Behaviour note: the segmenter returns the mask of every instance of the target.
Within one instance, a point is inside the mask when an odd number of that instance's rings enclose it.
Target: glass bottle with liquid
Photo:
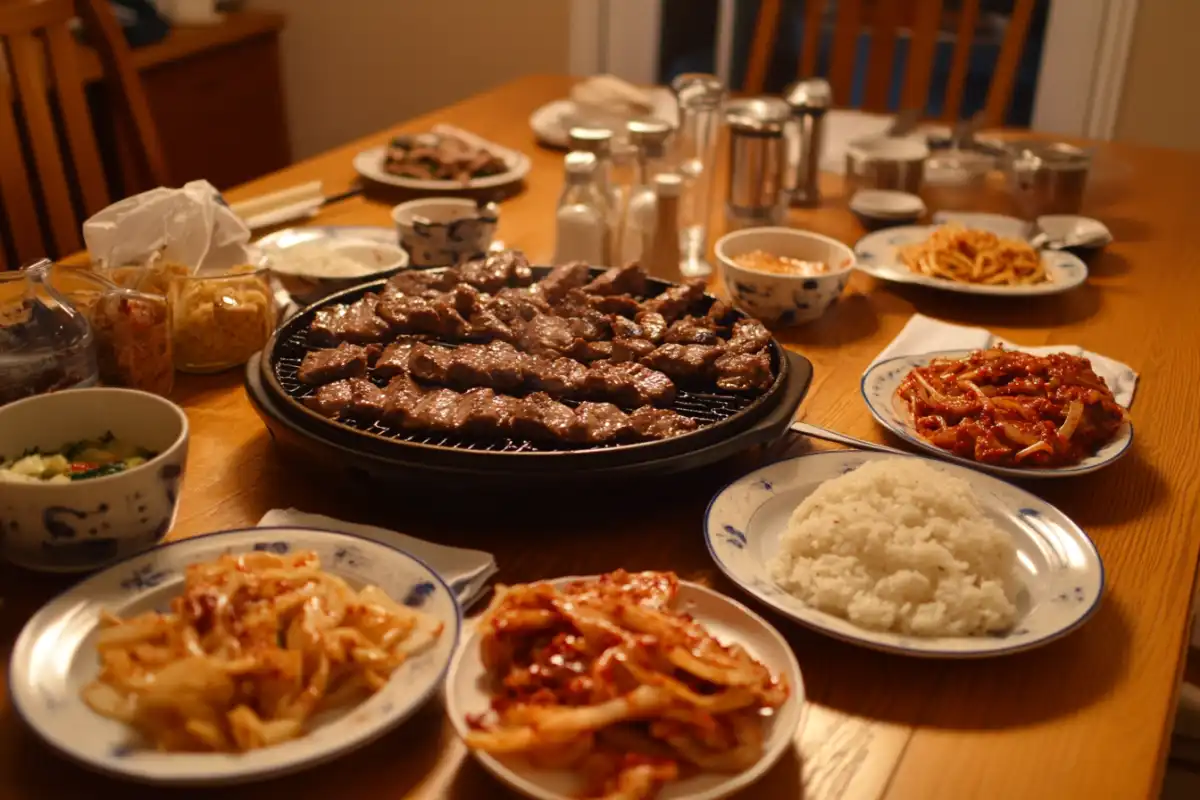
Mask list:
[[[553,263],[557,265],[574,261],[584,261],[592,265],[606,265],[609,248],[609,213],[607,200],[600,185],[596,155],[588,152],[569,152],[564,159],[565,183],[556,211],[556,237]]]
[[[672,129],[666,122],[652,120],[648,121],[632,121],[627,124],[627,133],[630,143],[635,149],[634,179],[625,211],[619,236],[619,264],[624,264],[641,258],[656,221],[656,204],[655,177],[666,170],[666,148]]]

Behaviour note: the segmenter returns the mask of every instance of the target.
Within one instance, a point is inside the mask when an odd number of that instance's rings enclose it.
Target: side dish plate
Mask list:
[[[762,757],[752,768],[737,774],[700,773],[687,779],[666,783],[656,796],[660,800],[717,800],[749,785],[766,773],[793,744],[802,722],[805,710],[805,691],[800,668],[790,645],[769,623],[739,603],[698,584],[680,581],[678,595],[674,607],[687,613],[723,643],[738,643],[776,674],[785,678],[792,689],[788,699],[775,715],[767,720]],[[468,732],[466,716],[484,713],[490,708],[490,696],[484,683],[486,672],[480,656],[480,633],[472,629],[451,663],[445,690],[447,712],[457,732],[463,737]],[[487,770],[514,789],[539,800],[567,800],[578,795],[584,785],[576,773],[565,770],[538,769],[517,758],[501,758],[473,750],[474,755]],[[578,577],[564,577],[550,581],[557,586],[582,579]]]
[[[14,647],[9,668],[9,684],[14,707],[41,738],[64,755],[88,768],[136,781],[169,785],[216,785],[246,782],[306,769],[368,744],[415,712],[439,687],[457,643],[461,626],[461,609],[445,582],[421,561],[403,552],[360,536],[291,527],[230,531],[181,540],[120,563],[80,583],[44,606],[25,626]],[[307,735],[278,745],[244,753],[168,753],[139,749],[128,726],[96,714],[81,700],[80,692],[99,672],[95,644],[102,609],[121,616],[168,608],[170,600],[182,590],[185,566],[222,555],[256,550],[283,553],[295,550],[315,550],[327,572],[339,576],[355,588],[374,584],[396,599],[440,620],[446,626],[434,646],[399,667],[383,689],[356,705],[317,716]]]
[[[1043,250],[1040,254],[1049,280],[1037,284],[1005,286],[973,284],[929,277],[912,272],[899,260],[899,247],[924,241],[937,226],[900,226],[886,229],[869,234],[855,243],[856,269],[880,280],[931,287],[946,291],[969,294],[1019,297],[1049,295],[1068,291],[1086,282],[1088,275],[1087,264],[1070,252]]]
[[[932,463],[933,467],[969,482],[983,508],[998,526],[1012,536],[1017,550],[1017,575],[1023,587],[1017,597],[1018,621],[1014,629],[1002,635],[979,637],[920,637],[864,629],[842,618],[812,608],[777,585],[767,568],[777,553],[793,510],[821,484],[874,460],[918,457],[856,451],[836,451],[810,454],[772,464],[747,475],[721,490],[711,501],[705,517],[704,532],[709,551],[720,570],[747,592],[791,619],[837,639],[881,651],[926,658],[966,659],[1006,655],[1038,647],[1065,636],[1085,623],[1098,608],[1104,585],[1104,569],[1098,552],[1086,534],[1061,511],[1037,497],[1004,481],[950,464]]]
[[[1095,454],[1071,466],[1055,467],[1012,467],[983,463],[956,455],[929,442],[919,434],[914,425],[907,405],[896,397],[896,389],[913,368],[926,365],[936,358],[962,358],[968,356],[972,350],[938,352],[893,358],[876,363],[865,372],[861,380],[861,393],[871,413],[878,422],[897,436],[937,457],[975,469],[1009,478],[1026,479],[1057,478],[1088,474],[1111,464],[1129,451],[1133,441],[1133,424],[1127,420],[1114,437]]]

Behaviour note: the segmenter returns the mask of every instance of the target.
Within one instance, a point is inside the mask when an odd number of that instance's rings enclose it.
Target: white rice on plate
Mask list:
[[[997,633],[1010,629],[1016,621],[1016,550],[1011,537],[988,518],[968,483],[916,459],[885,459],[867,463],[849,473],[823,483],[796,508],[780,541],[780,551],[768,566],[772,576],[782,588],[811,607],[849,620],[862,628],[923,636],[967,636]]]

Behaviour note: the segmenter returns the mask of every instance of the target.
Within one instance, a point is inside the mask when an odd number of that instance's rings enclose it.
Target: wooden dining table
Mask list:
[[[475,493],[467,481],[433,494],[404,485],[368,486],[278,449],[246,397],[240,372],[181,377],[173,395],[191,421],[191,447],[174,538],[255,525],[267,510],[292,507],[496,554],[503,583],[624,569],[672,570],[745,602],[772,622],[792,645],[802,667],[808,707],[793,749],[741,798],[1149,798],[1159,793],[1186,649],[1200,543],[1200,437],[1196,434],[1200,399],[1200,154],[1096,142],[1094,172],[1083,212],[1106,222],[1116,240],[1091,259],[1088,284],[1062,295],[1024,299],[969,296],[887,284],[856,273],[838,304],[817,322],[776,332],[781,343],[811,359],[815,376],[797,418],[865,439],[899,445],[872,421],[857,388],[862,371],[915,313],[989,329],[1020,345],[1075,344],[1125,362],[1142,375],[1131,413],[1136,432],[1132,453],[1096,474],[1024,486],[1065,511],[1091,536],[1103,558],[1107,583],[1099,609],[1081,630],[1037,650],[983,661],[941,661],[886,655],[827,638],[759,606],[720,573],[708,556],[701,528],[705,504],[724,483],[767,461],[832,447],[794,436],[723,464],[669,479],[589,491],[585,476],[572,493],[527,491],[520,501]],[[352,156],[397,134],[451,123],[528,154],[534,165],[523,186],[502,202],[498,237],[545,264],[553,249],[553,215],[562,180],[562,154],[538,146],[527,122],[533,109],[568,94],[567,77],[529,76],[335,149],[227,193],[232,201],[319,179],[330,196],[356,185]],[[436,700],[381,739],[336,761],[252,786],[221,789],[223,798],[500,798],[511,794],[469,757]],[[118,796],[127,799],[200,796],[204,790],[149,788],[90,773],[55,754],[21,722],[6,692],[0,699],[0,800]],[[7,681],[8,655],[23,624],[41,604],[76,580],[1,567],[0,674]],[[825,174],[821,208],[793,211],[788,223],[853,243],[864,231],[847,209],[840,176]],[[326,206],[310,224],[390,225],[390,206],[406,197],[374,185],[362,195]],[[719,195],[714,202],[711,239],[724,229]]]

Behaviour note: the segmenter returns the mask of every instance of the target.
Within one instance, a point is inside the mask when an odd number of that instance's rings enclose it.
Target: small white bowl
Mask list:
[[[1113,236],[1109,229],[1100,221],[1092,218],[1075,215],[1044,215],[1037,218],[1038,227],[1047,235],[1054,249],[1072,250],[1085,252],[1102,248],[1113,241]]]
[[[735,305],[770,327],[783,327],[809,322],[822,316],[838,299],[849,280],[856,261],[853,250],[841,242],[826,236],[787,227],[763,227],[746,229],[728,234],[717,241],[715,248],[725,285]],[[743,268],[733,260],[737,257],[758,250],[779,256],[824,263],[831,268],[828,273],[812,276],[766,273]]]
[[[474,200],[450,198],[427,198],[403,203],[393,208],[392,215],[402,246],[408,251],[412,266],[420,268],[455,265],[486,254],[495,234],[498,221],[498,209],[493,203],[481,208]]]
[[[101,436],[110,430],[119,439],[160,453],[146,463],[117,474],[66,483],[18,482],[0,478],[0,555],[23,568],[52,572],[89,571],[154,547],[173,526],[188,448],[188,421],[183,409],[168,400],[147,392],[116,388],[85,388],[34,396],[0,407],[0,456],[14,459],[33,446],[49,452],[73,441]]]
[[[850,201],[849,206],[865,227],[872,230],[893,225],[913,224],[926,213],[926,206],[918,195],[892,190],[863,189],[855,193]]]
[[[353,235],[355,230],[348,227],[344,233],[332,234],[333,228],[314,227],[289,229],[272,235],[258,243],[272,274],[296,302],[306,304],[355,285],[385,278],[409,265],[409,255],[396,244]],[[361,269],[352,275],[334,277],[315,272],[312,260],[324,253],[334,254],[361,264]]]

